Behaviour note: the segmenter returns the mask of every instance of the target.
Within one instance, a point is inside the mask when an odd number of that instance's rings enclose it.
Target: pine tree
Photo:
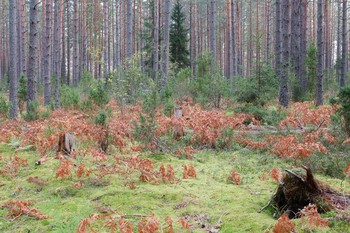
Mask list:
[[[171,17],[170,42],[170,58],[172,63],[177,63],[179,68],[183,68],[189,66],[189,52],[187,48],[188,39],[187,35],[189,30],[185,28],[184,24],[185,20],[185,15],[183,11],[183,7],[181,5],[179,0],[177,0],[173,9]]]

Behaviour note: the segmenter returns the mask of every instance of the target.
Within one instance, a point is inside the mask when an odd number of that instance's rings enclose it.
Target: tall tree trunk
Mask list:
[[[231,11],[230,6],[231,8],[230,0],[229,0],[227,1],[226,2],[226,20],[225,37],[224,44],[225,42],[224,48],[225,46],[225,54],[224,52],[225,59],[225,63],[224,67],[225,73],[226,78],[229,79],[231,76],[231,68],[232,70],[231,63],[231,58],[232,54],[231,45]]]
[[[196,73],[197,67],[196,69],[197,50],[196,42],[197,40],[197,11],[197,0],[195,0],[190,2],[190,32],[191,30],[190,37],[190,44],[191,62],[192,72],[195,78],[196,78]]]
[[[103,51],[104,63],[104,78],[106,79],[105,82],[106,82],[105,85],[107,85],[107,81],[109,65],[107,64],[109,63],[108,56],[108,0],[105,0],[103,3],[104,21],[103,20],[104,26],[104,36]]]
[[[61,46],[62,36],[61,38],[62,32],[62,27],[61,29],[62,23],[62,0],[55,0],[54,27],[54,75],[55,79],[54,92],[54,99],[55,109],[59,109],[59,89],[61,77],[61,69],[62,55]]]
[[[132,58],[133,45],[133,41],[132,34],[133,34],[132,29],[133,24],[132,7],[132,0],[126,0],[126,22],[126,57],[129,61],[126,63],[130,63],[130,59]]]
[[[26,55],[27,49],[27,26],[26,5],[25,0],[21,0],[21,6],[20,4],[21,9],[21,13],[20,17],[21,23],[21,35],[20,40],[21,46],[20,44],[21,50],[21,73],[26,76],[27,70],[26,71],[27,65],[27,53]]]
[[[79,79],[79,70],[78,51],[78,2],[76,1],[75,0],[73,4],[74,10],[73,8],[74,13],[73,20],[74,20],[73,25],[74,30],[73,35],[73,85],[76,86],[78,85]]]
[[[163,89],[166,85],[168,76],[169,60],[169,43],[170,37],[169,39],[170,27],[170,9],[171,1],[169,0],[164,0],[164,6],[163,11],[164,9],[163,18],[164,16],[163,23],[163,34],[162,53],[162,76],[161,85]]]
[[[61,42],[62,46],[61,48],[62,50],[62,54],[61,71],[61,83],[66,84],[66,57],[65,40],[66,42],[65,33],[66,33],[65,28],[65,23],[66,13],[65,9],[66,5],[64,1],[62,4],[62,19],[62,38]]]
[[[268,64],[271,64],[270,57],[271,57],[270,52],[270,42],[271,38],[270,27],[271,13],[270,7],[271,9],[271,0],[267,0],[266,5],[266,25],[266,46],[265,57]]]
[[[17,61],[16,63],[17,55],[17,39],[16,32],[17,32],[16,28],[17,24],[15,23],[17,18],[17,8],[16,0],[9,0],[9,36],[10,44],[9,42],[10,50],[9,74],[10,88],[10,94],[9,98],[11,105],[9,113],[10,118],[12,119],[17,118],[18,114],[18,107],[17,92],[18,86]]]
[[[67,7],[66,11],[67,17],[67,49],[66,47],[67,51],[67,71],[66,84],[69,85],[70,85],[70,78],[71,74],[70,69],[71,68],[70,63],[71,63],[70,60],[71,57],[70,56],[71,52],[70,54],[70,29],[71,31],[70,26],[70,0],[67,0]]]
[[[342,63],[341,72],[340,83],[340,87],[344,87],[345,85],[345,78],[347,66],[346,67],[347,63],[347,0],[343,0],[343,6],[342,10],[343,14],[342,21]]]
[[[287,107],[289,102],[288,89],[289,66],[290,54],[289,32],[290,21],[289,16],[290,5],[289,0],[282,0],[282,16],[283,14],[282,33],[283,37],[282,44],[282,69],[280,73],[280,87],[279,102],[282,106]]]
[[[275,20],[276,18],[275,24],[276,22],[275,31],[275,67],[278,78],[281,74],[281,2],[280,0],[276,0],[276,15]]]
[[[323,104],[323,57],[324,59],[323,50],[323,11],[322,13],[323,5],[323,0],[317,0],[317,74],[316,95],[316,106],[319,106]]]
[[[216,0],[210,0],[210,49],[212,56],[214,60],[214,65],[216,65],[216,27],[215,23],[216,19]]]
[[[81,5],[81,36],[80,34],[81,42],[81,48],[82,46],[80,57],[80,76],[81,76],[83,71],[87,69],[87,58],[86,54],[87,44],[86,22],[86,0],[82,0]]]
[[[29,70],[28,71],[27,94],[27,112],[29,113],[33,111],[31,103],[35,102],[37,98],[37,85],[38,71],[37,67],[38,63],[38,44],[39,40],[38,35],[39,37],[38,30],[38,14],[39,0],[30,0],[30,16],[29,20],[30,24],[29,47],[29,62],[28,66]]]
[[[340,81],[341,59],[341,39],[341,3],[342,2],[338,1],[337,6],[337,40],[336,65],[336,70],[337,82],[340,83]]]
[[[119,6],[120,4],[118,0],[116,0],[116,19],[115,33],[116,47],[116,59],[115,63],[116,65],[116,69],[118,69],[120,64],[120,42],[119,38],[120,29],[119,25],[120,20],[120,16],[119,12],[120,7]]]
[[[237,32],[236,34],[235,19],[235,15],[234,0],[231,0],[231,48],[232,54],[231,58],[232,60],[232,76],[236,76],[237,74],[237,61],[236,57],[237,52],[236,43],[236,38]]]
[[[154,32],[153,55],[153,64],[154,80],[157,81],[158,77],[158,62],[159,56],[158,51],[159,43],[158,45],[159,39],[159,11],[158,6],[159,8],[158,0],[154,0]]]
[[[50,82],[51,78],[50,75],[50,71],[51,63],[50,65],[51,57],[51,19],[52,5],[52,0],[46,0],[46,8],[45,6],[46,11],[45,16],[46,14],[45,24],[46,30],[45,28],[44,48],[43,47],[44,52],[43,67],[44,87],[44,104],[47,105],[50,103],[51,99],[51,87]]]
[[[242,3],[241,1],[240,5],[237,0],[236,2],[237,21],[236,25],[237,25],[238,36],[237,34],[237,42],[238,46],[236,46],[237,50],[237,74],[240,76],[244,75],[243,74],[243,54],[242,37],[242,29],[241,25],[242,25],[241,21],[242,21],[241,15],[242,9],[241,11]]]
[[[292,1],[292,9],[291,30],[291,52],[292,62],[293,66],[294,76],[298,84],[297,85],[294,89],[293,92],[293,99],[295,100],[299,100],[301,96],[301,88],[300,67],[299,68],[300,63],[299,58],[300,60],[300,52],[301,54],[300,45],[300,31],[301,33],[300,26],[300,6],[301,0],[296,0]]]
[[[307,82],[306,67],[305,62],[306,64],[307,44],[307,18],[308,0],[301,0],[300,21],[300,29],[301,27],[300,36],[300,49],[301,51],[299,63],[300,62],[299,68],[300,66],[300,76],[302,92],[302,95],[305,96],[307,91]]]

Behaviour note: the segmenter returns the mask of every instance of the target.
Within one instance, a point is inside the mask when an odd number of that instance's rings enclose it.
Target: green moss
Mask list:
[[[39,156],[31,151],[18,153],[20,157],[28,159],[29,166],[21,167],[19,173],[12,179],[0,177],[1,188],[0,192],[3,202],[10,199],[23,200],[31,200],[33,206],[51,217],[45,220],[36,220],[32,217],[24,216],[15,221],[8,221],[6,215],[8,210],[0,209],[0,216],[6,216],[0,219],[0,232],[75,232],[81,219],[98,212],[97,207],[107,207],[117,210],[122,214],[145,214],[154,213],[163,224],[165,216],[171,216],[174,220],[174,225],[176,232],[181,232],[177,219],[185,215],[199,215],[203,214],[209,217],[209,223],[214,226],[221,217],[222,223],[221,232],[265,232],[268,228],[270,231],[277,220],[273,218],[271,209],[258,213],[261,208],[267,203],[275,190],[276,184],[268,179],[264,181],[260,180],[261,175],[269,172],[273,167],[292,168],[285,161],[271,156],[252,152],[244,150],[234,152],[230,151],[226,152],[203,151],[193,156],[194,160],[181,160],[168,154],[156,155],[142,155],[155,162],[157,168],[162,164],[172,164],[179,182],[172,184],[152,184],[139,182],[139,174],[135,173],[130,175],[109,175],[104,178],[110,184],[106,186],[94,186],[89,183],[92,178],[82,178],[85,187],[76,188],[71,184],[80,180],[75,176],[63,181],[55,179],[55,172],[60,162],[56,160],[50,160],[40,166],[33,165]],[[182,164],[191,164],[196,168],[197,179],[182,180]],[[343,191],[350,192],[350,185],[332,178],[316,176],[320,179]],[[37,176],[48,182],[39,193],[34,186],[25,180],[31,176]],[[331,228],[320,232],[343,232],[349,224],[339,221],[332,220]],[[228,175],[232,170],[241,173],[241,185],[228,184],[226,180]],[[0,144],[0,150],[3,161],[13,154],[14,150],[4,144]],[[79,157],[79,162],[94,167],[89,156]],[[136,189],[130,189],[125,183],[132,180],[136,185]],[[140,217],[127,218],[136,227]],[[300,220],[292,220],[297,222],[299,229],[301,225]],[[203,229],[196,229],[192,232],[203,232]],[[21,191],[17,191],[17,187],[22,187]]]

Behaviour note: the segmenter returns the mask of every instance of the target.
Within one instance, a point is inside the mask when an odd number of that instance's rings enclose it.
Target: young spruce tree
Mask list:
[[[185,20],[185,15],[183,11],[183,8],[179,0],[177,0],[174,6],[171,17],[170,40],[170,59],[172,63],[177,63],[179,68],[183,68],[189,66],[190,62],[188,56],[189,56],[189,52],[187,48],[188,38],[188,32],[189,30],[185,28],[184,24]]]

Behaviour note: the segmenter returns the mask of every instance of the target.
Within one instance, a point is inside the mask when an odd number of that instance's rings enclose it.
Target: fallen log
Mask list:
[[[276,216],[280,216],[285,213],[290,219],[300,217],[300,211],[306,206],[310,204],[316,205],[319,213],[327,212],[333,210],[336,212],[343,210],[350,210],[350,196],[339,193],[328,185],[314,178],[312,170],[304,166],[305,174],[301,175],[294,171],[287,169],[284,171],[286,172],[283,178],[279,183],[277,190],[269,202],[261,211],[270,205],[276,210]]]

